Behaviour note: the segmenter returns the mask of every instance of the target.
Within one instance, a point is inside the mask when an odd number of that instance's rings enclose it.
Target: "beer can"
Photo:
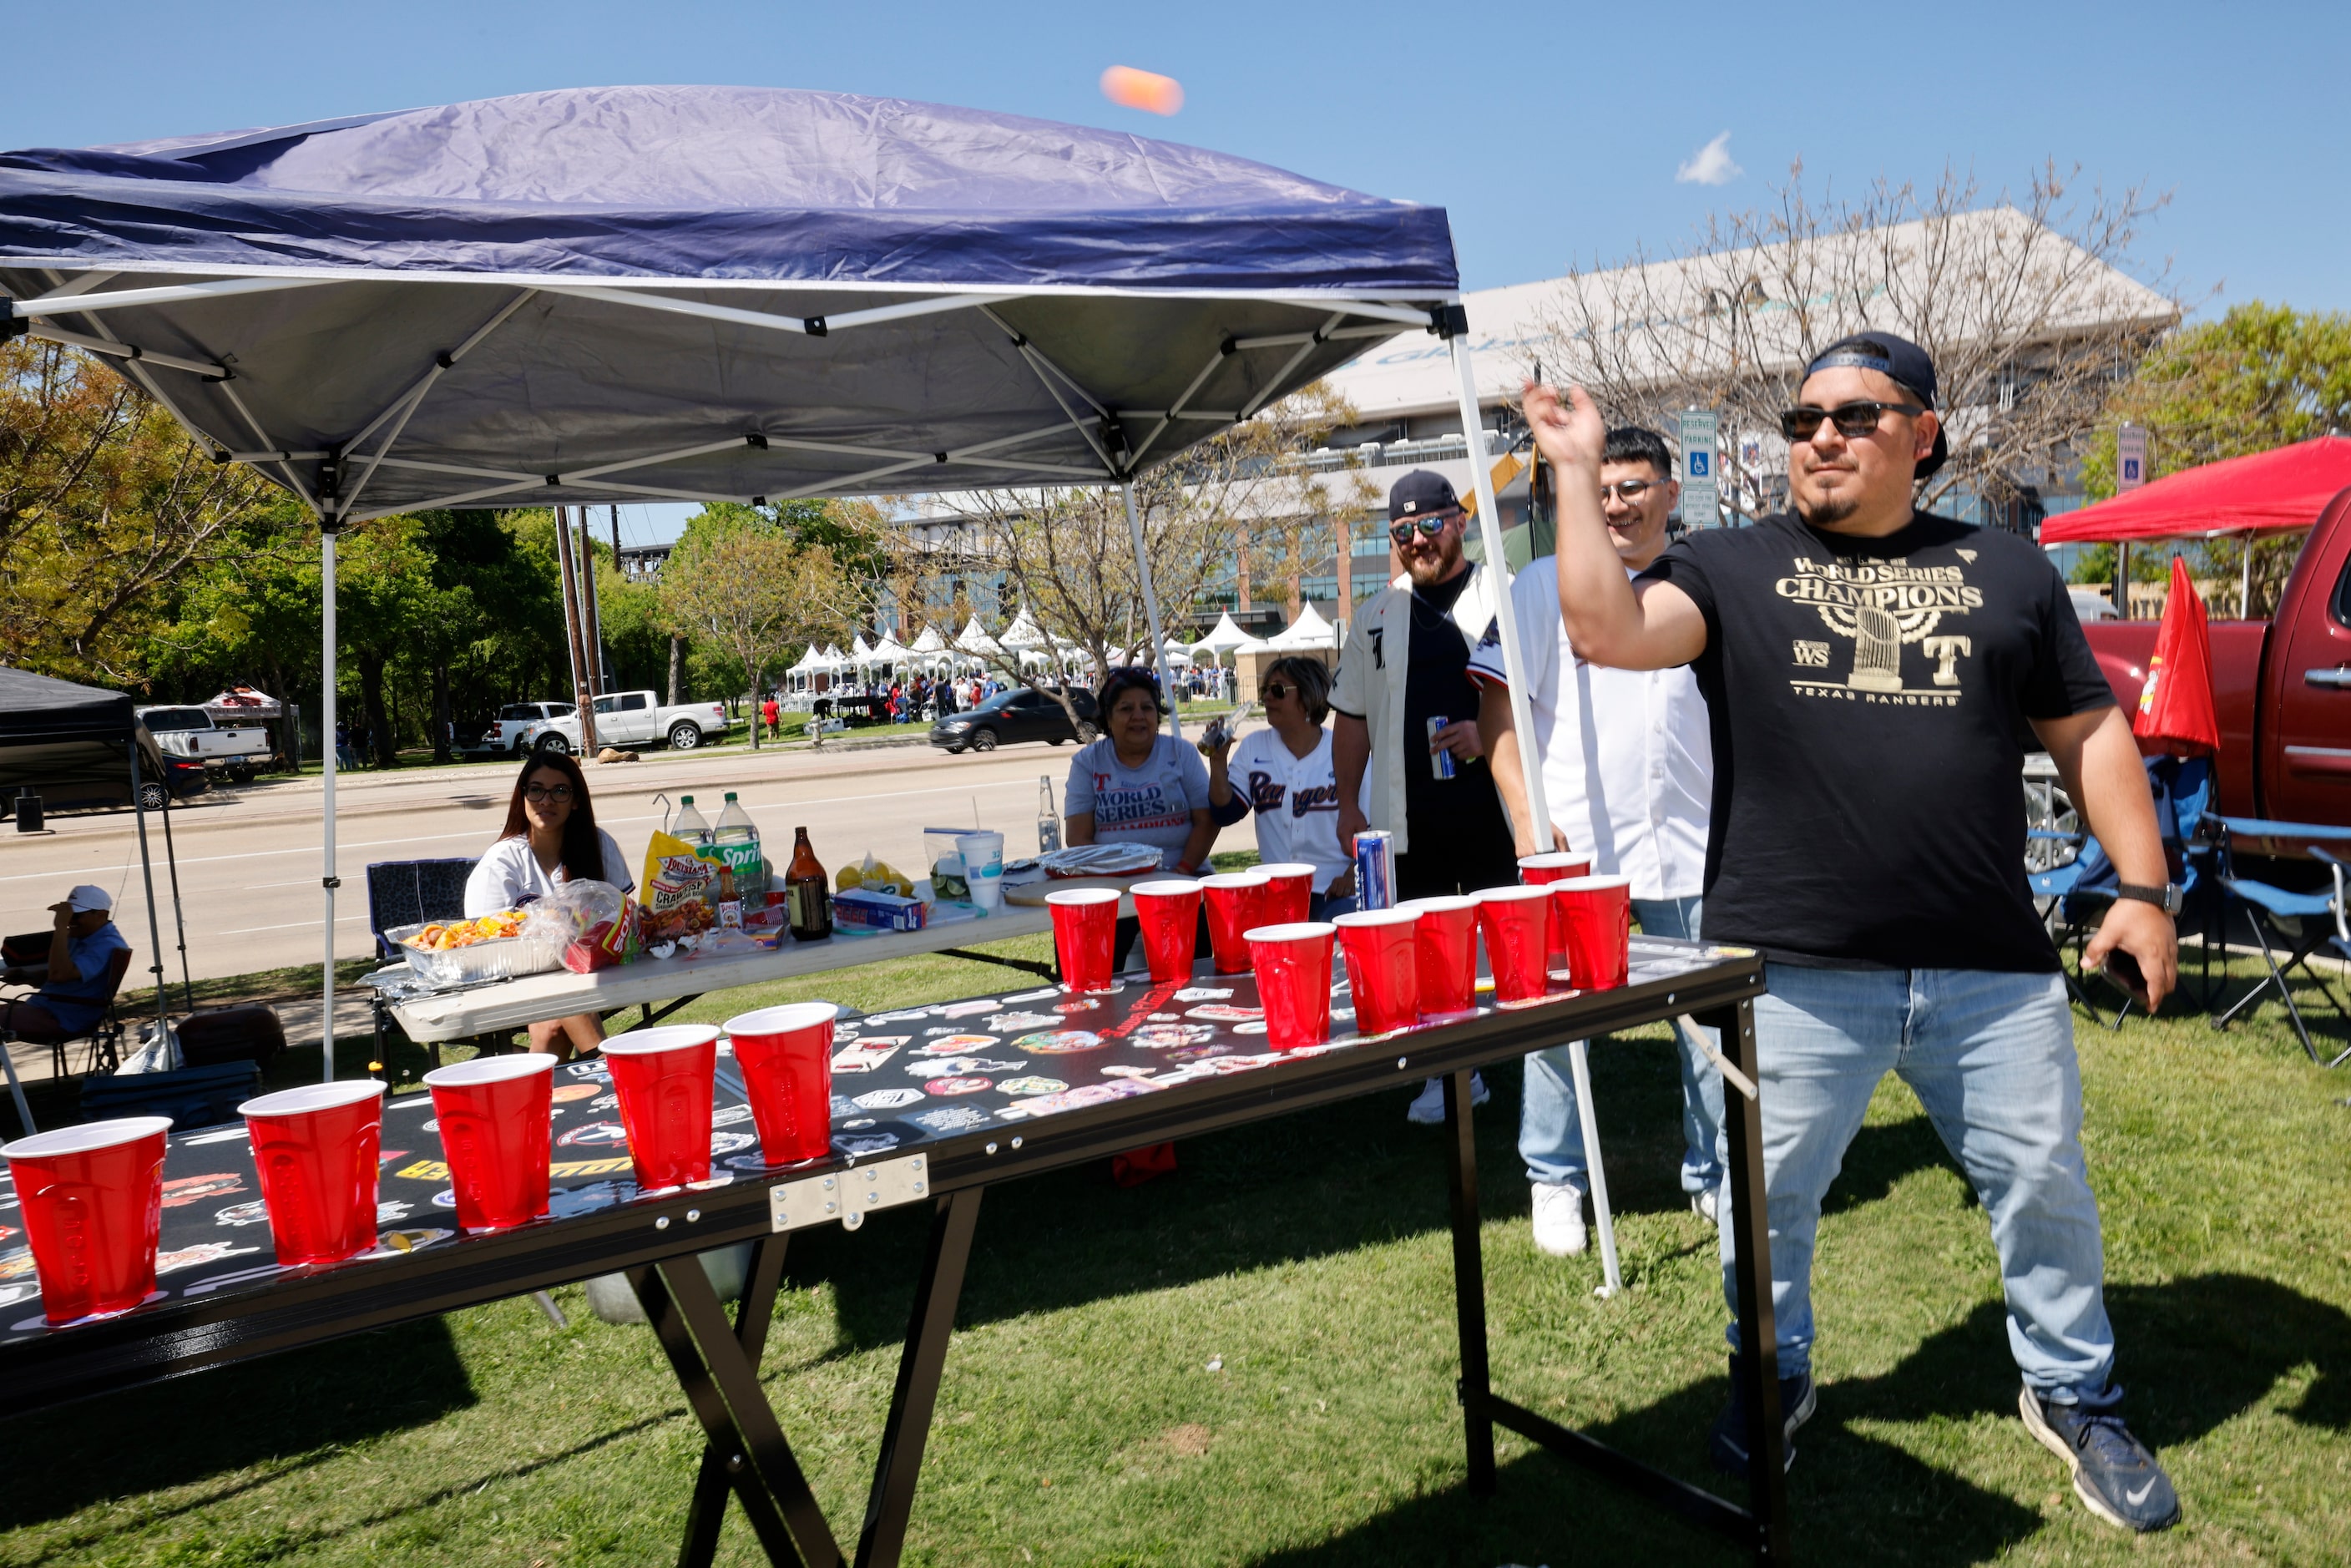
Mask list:
[[[1431,762],[1434,778],[1440,779],[1450,779],[1456,777],[1456,759],[1449,750],[1439,749],[1431,751]],[[1437,733],[1450,722],[1446,716],[1433,716],[1427,721],[1427,733],[1432,745]]]
[[[1391,908],[1395,904],[1394,834],[1385,831],[1366,829],[1354,835],[1354,852],[1359,908],[1368,910]]]

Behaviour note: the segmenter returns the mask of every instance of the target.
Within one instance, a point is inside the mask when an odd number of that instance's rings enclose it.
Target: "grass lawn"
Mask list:
[[[1182,1145],[1179,1173],[1131,1192],[1084,1168],[998,1189],[987,1198],[906,1555],[925,1564],[1460,1564],[1739,1562],[1715,1543],[1502,1433],[1499,1495],[1480,1502],[1464,1490],[1442,1149],[1437,1132],[1406,1125],[1399,1092]],[[1821,1231],[1819,1406],[1789,1482],[1799,1552],[1809,1563],[2344,1563],[2351,1552],[2351,1265],[2341,1186],[2351,1159],[2351,1077],[2310,1067],[2273,1007],[2222,1036],[2198,1016],[2080,1030],[2091,1173],[2105,1208],[2109,1292],[2134,1428],[2160,1448],[2186,1502],[2182,1527],[2140,1541],[2094,1521],[2020,1423],[1986,1224],[1907,1090],[1888,1082],[1851,1152]],[[11,1423],[0,1454],[0,1564],[638,1564],[672,1561],[701,1439],[648,1332],[598,1323],[575,1287],[556,1292],[573,1325],[557,1332],[525,1301],[500,1303]],[[1595,1048],[1594,1076],[1628,1291],[1599,1301],[1597,1258],[1549,1261],[1532,1251],[1513,1147],[1519,1075],[1505,1069],[1479,1121],[1489,1296],[1497,1389],[1708,1486],[1702,1435],[1726,1390],[1714,1234],[1680,1200],[1676,1071],[1661,1030]],[[925,1218],[900,1210],[797,1238],[763,1368],[768,1389],[838,1531],[854,1537],[919,1260]],[[1022,988],[1028,977],[995,966],[934,956],[706,999],[688,1018],[810,995],[874,1008]],[[720,1561],[762,1561],[738,1513],[728,1520]],[[1001,946],[1040,957],[1041,937]]]

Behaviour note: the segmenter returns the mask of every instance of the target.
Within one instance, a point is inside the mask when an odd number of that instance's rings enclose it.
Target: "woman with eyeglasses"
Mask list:
[[[1316,868],[1309,916],[1317,921],[1354,909],[1353,863],[1341,850],[1336,831],[1339,799],[1330,732],[1323,727],[1329,713],[1330,674],[1322,662],[1292,654],[1272,663],[1259,689],[1269,726],[1235,742],[1228,737],[1207,754],[1212,816],[1220,826],[1231,826],[1256,811],[1258,849],[1263,862],[1303,862]]]
[[[1165,709],[1155,677],[1149,670],[1130,667],[1111,670],[1095,695],[1103,734],[1073,755],[1065,789],[1065,842],[1072,847],[1100,843],[1140,843],[1158,850],[1163,867],[1189,877],[1204,870],[1217,830],[1210,812],[1208,775],[1196,749],[1161,730]]]
[[[611,836],[596,826],[587,784],[576,760],[568,754],[541,751],[528,759],[517,778],[503,833],[474,868],[465,886],[465,915],[472,919],[546,897],[564,883],[581,880],[604,881],[626,893],[634,887],[623,856]],[[593,1012],[531,1024],[530,1050],[555,1055],[559,1061],[596,1052],[603,1037],[601,1022]]]

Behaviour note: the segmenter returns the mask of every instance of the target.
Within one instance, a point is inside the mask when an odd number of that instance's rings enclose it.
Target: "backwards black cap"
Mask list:
[[[1441,475],[1431,470],[1420,469],[1409,472],[1396,480],[1389,494],[1390,524],[1460,508],[1460,503],[1453,486]]]
[[[1931,358],[1916,344],[1891,333],[1873,330],[1848,335],[1832,343],[1806,366],[1806,377],[1827,368],[1856,368],[1882,373],[1911,392],[1928,409],[1936,408],[1937,379]],[[1948,458],[1948,442],[1939,423],[1931,454],[1917,463],[1916,476],[1923,479],[1940,468]]]

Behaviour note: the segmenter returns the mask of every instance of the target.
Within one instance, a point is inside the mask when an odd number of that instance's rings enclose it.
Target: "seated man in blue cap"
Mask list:
[[[1814,1409],[1813,1261],[1823,1199],[1886,1073],[1902,1077],[1980,1198],[1996,1251],[2025,1429],[2067,1464],[2078,1497],[2102,1521],[2143,1532],[2176,1523],[2180,1503],[2160,1463],[2123,1423],[2114,1329],[2103,1301],[2103,1233],[2081,1144],[2083,1093],[2064,979],[2024,877],[2023,737],[2035,737],[2122,877],[2119,899],[2084,954],[2085,967],[2107,967],[2152,1011],[2177,979],[2177,906],[2137,745],[2082,632],[2060,573],[2028,538],[1918,512],[1915,486],[1949,455],[1929,356],[1905,339],[1873,330],[1841,339],[1813,359],[1782,423],[1792,508],[1744,528],[1695,529],[1630,582],[1607,533],[1599,492],[1606,430],[1587,395],[1529,384],[1524,409],[1560,497],[1557,568],[1562,623],[1588,661],[1627,670],[1692,666],[1708,709],[1715,771],[1704,894],[1707,938],[1761,949],[1767,991],[1753,1006],[1780,1404],[1787,1437]],[[1737,1380],[1710,1437],[1715,1461],[1737,1472],[1748,1465],[1750,1420]],[[1723,1227],[1726,1287],[1734,1228]]]
[[[92,883],[74,886],[65,900],[52,905],[53,928],[45,961],[9,968],[0,975],[0,982],[36,984],[39,988],[32,996],[0,1002],[0,1030],[29,1040],[66,1040],[87,1031],[100,1020],[121,976],[111,969],[117,954],[128,955],[131,947],[111,922],[111,896]]]

